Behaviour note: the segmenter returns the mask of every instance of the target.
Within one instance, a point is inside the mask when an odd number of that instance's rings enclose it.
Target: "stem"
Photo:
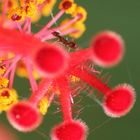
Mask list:
[[[29,17],[27,20],[27,26],[28,24],[27,29],[27,33],[31,33],[31,19]]]
[[[77,15],[76,17],[72,19],[68,22],[65,24],[58,27],[51,29],[54,30],[62,30],[76,22],[79,18]]]
[[[22,57],[18,56],[14,58],[13,61],[14,61],[8,68],[6,72],[3,77],[7,77],[10,71],[15,67],[17,63],[21,58]]]
[[[80,78],[80,79],[84,81],[96,89],[97,89],[101,92],[106,96],[111,90],[108,86],[101,81],[94,75],[89,73],[85,70],[83,69],[78,68],[76,69],[71,71],[70,74],[74,75]]]
[[[88,60],[91,59],[91,55],[92,55],[90,48],[85,48],[87,49],[78,50],[80,51],[70,53],[70,56],[71,60],[70,61],[71,67],[75,66]]]
[[[27,70],[28,74],[31,87],[32,88],[32,92],[35,92],[36,91],[38,87],[36,81],[33,76],[33,72],[31,64],[30,65],[28,58],[26,61],[25,59],[25,63]]]
[[[43,34],[45,34],[43,33],[47,31],[46,30],[52,26],[65,12],[66,11],[62,10],[60,12],[55,15],[53,19],[49,22],[48,23],[44,28],[37,33],[36,34],[37,37],[39,37]]]
[[[64,121],[71,121],[72,120],[72,116],[71,103],[70,95],[71,95],[68,81],[67,81],[66,77],[62,77],[64,78],[61,78],[57,80],[57,84],[61,94],[60,93],[60,98],[61,106],[63,114]]]
[[[12,89],[14,80],[15,73],[16,69],[16,65],[15,64],[12,70],[10,75],[9,88]]]
[[[30,98],[29,100],[33,105],[37,106],[39,101],[44,97],[48,89],[52,82],[52,80],[48,79],[43,79],[40,83],[37,90],[34,92],[33,93]]]
[[[55,92],[53,92],[52,91],[51,96],[48,97],[48,107],[49,107],[53,100],[55,95]]]
[[[19,31],[22,32],[23,31],[20,24],[17,22],[16,21],[16,25]]]

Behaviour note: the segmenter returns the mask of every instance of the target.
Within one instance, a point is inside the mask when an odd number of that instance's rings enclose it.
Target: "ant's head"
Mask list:
[[[61,34],[59,32],[55,31],[51,33],[53,34],[51,35],[58,36]]]

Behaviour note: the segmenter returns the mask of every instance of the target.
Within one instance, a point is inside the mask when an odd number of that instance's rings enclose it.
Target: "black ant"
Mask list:
[[[66,39],[61,36],[59,32],[54,31],[53,33],[52,31],[52,35],[53,35],[59,39],[58,41],[63,43],[65,45],[73,49],[76,49],[78,47],[75,42],[66,40]]]

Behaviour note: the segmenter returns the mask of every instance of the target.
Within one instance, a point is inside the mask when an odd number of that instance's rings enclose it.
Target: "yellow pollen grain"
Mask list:
[[[86,9],[81,6],[77,6],[76,10],[75,11],[72,16],[75,17],[75,16],[79,16],[79,20],[77,21],[84,22],[87,18],[87,11],[85,10]]]
[[[56,0],[51,0],[50,2],[45,4],[42,9],[42,12],[43,16],[49,16],[51,13],[53,9],[55,4],[56,4]]]
[[[39,103],[38,105],[40,113],[43,115],[45,115],[47,112],[49,106],[48,105],[48,98],[47,97],[43,97]]]
[[[8,14],[8,17],[10,20],[19,22],[24,21],[24,20],[26,16],[26,14],[24,10],[22,9],[24,8],[18,7],[17,8],[10,10]]]
[[[69,36],[75,38],[76,39],[82,36],[83,33],[85,32],[86,28],[85,24],[82,22],[75,22],[77,23],[73,24],[73,27],[76,31],[72,33],[69,34]]]
[[[70,79],[72,83],[76,83],[80,81],[80,78],[77,77],[72,75],[70,78]]]
[[[17,93],[14,89],[2,88],[4,89],[0,89],[0,112],[5,111],[6,111],[14,104],[18,102],[18,97]]]
[[[8,86],[9,80],[7,78],[1,77],[0,78],[0,90],[2,88],[6,88]]]

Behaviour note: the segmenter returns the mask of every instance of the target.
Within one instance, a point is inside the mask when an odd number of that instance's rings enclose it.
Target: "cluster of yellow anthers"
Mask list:
[[[32,22],[35,22],[39,20],[42,14],[44,16],[49,16],[51,13],[54,6],[56,2],[56,0],[20,0],[19,2],[15,0],[9,0],[8,9],[8,17],[11,21],[18,22],[24,22],[26,18],[30,18]],[[73,19],[77,22],[72,22],[74,23],[59,31],[64,31],[69,29],[72,27],[78,30],[78,31],[71,33],[69,33],[70,36],[74,38],[78,38],[82,35],[86,28],[84,22],[86,20],[87,14],[86,10],[81,6],[79,6],[73,1],[75,0],[62,0],[59,5],[59,9],[62,11],[65,11],[66,14],[70,14],[72,18],[74,18],[76,19]],[[69,19],[65,19],[61,24],[62,26],[71,21],[70,17]],[[78,17],[76,18],[74,17]]]
[[[8,16],[12,21],[23,22],[27,17],[30,18],[31,18],[32,22],[35,22],[39,20],[41,16],[42,15],[46,16],[50,15],[51,12],[56,2],[56,0],[19,0],[21,1],[13,0],[9,0],[8,9],[9,9],[8,14],[10,16]]]
[[[78,6],[75,2],[74,4],[74,0],[62,0],[61,4],[60,2],[59,8],[62,10],[65,10],[66,13],[71,15],[72,17],[76,17],[76,16],[78,17],[78,21],[76,22],[75,22],[69,26],[62,30],[65,30],[72,27],[78,30],[78,32],[71,33],[69,34],[71,37],[78,38],[82,35],[86,28],[84,23],[87,17],[87,13],[85,9],[81,6]],[[66,19],[60,24],[63,25],[67,23],[70,22],[71,19]]]
[[[15,104],[18,100],[18,96],[15,90],[11,88],[8,87],[9,83],[9,82],[8,78],[4,75],[6,71],[6,65],[0,65],[0,112],[5,111],[7,111],[11,106],[11,105]],[[4,55],[3,57],[0,57],[0,63],[4,61],[5,59]]]

